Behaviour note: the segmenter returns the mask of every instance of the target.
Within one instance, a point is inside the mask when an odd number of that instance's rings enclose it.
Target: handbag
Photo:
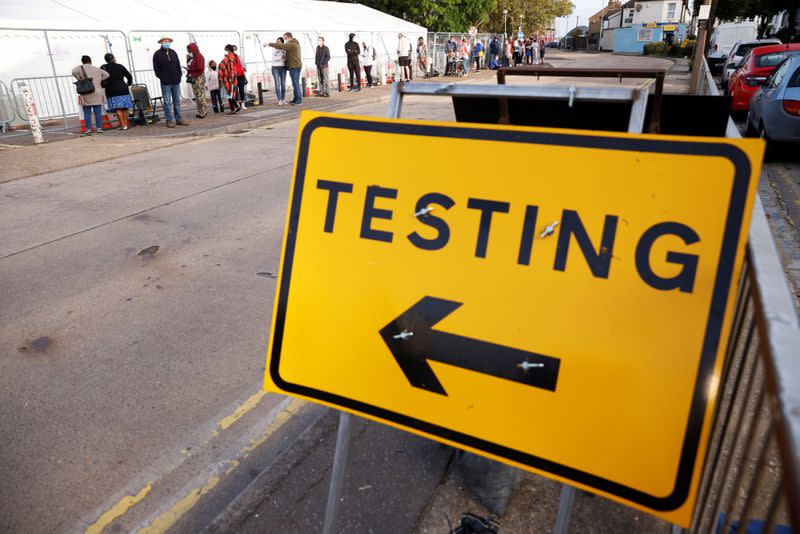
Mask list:
[[[193,84],[195,80],[187,71],[186,80],[184,81],[188,84]]]
[[[81,66],[81,70],[83,74],[83,78],[80,79],[73,83],[75,84],[77,94],[82,95],[90,94],[95,92],[95,87],[92,81],[92,79],[87,77],[85,70],[83,66]]]

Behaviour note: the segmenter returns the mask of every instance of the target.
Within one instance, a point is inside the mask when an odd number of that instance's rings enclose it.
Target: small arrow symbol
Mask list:
[[[412,386],[443,395],[447,394],[427,361],[433,360],[492,376],[555,392],[561,359],[432,329],[436,324],[460,307],[462,303],[429,296],[425,296],[382,329],[379,333]]]

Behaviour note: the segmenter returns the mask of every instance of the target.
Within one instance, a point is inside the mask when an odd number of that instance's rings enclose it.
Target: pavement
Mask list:
[[[145,532],[254,531],[313,532],[320,523],[332,454],[333,412],[319,406],[260,392],[297,128],[297,109],[260,117],[254,111],[169,131],[159,125],[87,138],[72,136],[37,146],[3,142],[0,157],[0,314],[0,472],[0,532],[141,531]],[[339,531],[446,531],[442,515],[454,521],[463,510],[482,510],[469,500],[451,468],[452,450],[382,425],[357,420]],[[501,521],[506,532],[526,532],[550,524],[557,497],[553,484],[526,474],[520,495]],[[315,101],[307,106],[373,116],[386,115],[388,87]],[[586,505],[586,525],[625,525],[627,531],[651,532],[653,527],[639,512],[610,505],[598,497]],[[548,52],[548,61],[601,66],[614,64],[673,65],[666,59]],[[404,117],[452,121],[452,110],[440,100],[416,97],[404,105]],[[470,83],[493,83],[492,72],[460,80]],[[674,87],[683,87],[678,67]]]

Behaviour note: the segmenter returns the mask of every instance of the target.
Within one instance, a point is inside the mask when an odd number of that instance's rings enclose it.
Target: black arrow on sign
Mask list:
[[[426,296],[380,330],[380,334],[412,386],[443,395],[448,395],[426,360],[433,360],[492,376],[555,392],[560,364],[560,359],[471,338],[434,330],[434,326],[463,304],[430,296]]]

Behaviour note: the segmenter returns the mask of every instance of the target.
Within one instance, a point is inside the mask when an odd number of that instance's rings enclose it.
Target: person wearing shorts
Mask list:
[[[410,73],[411,69],[411,60],[412,46],[408,38],[402,33],[398,33],[398,62],[401,73],[401,81],[410,81],[411,75]]]

